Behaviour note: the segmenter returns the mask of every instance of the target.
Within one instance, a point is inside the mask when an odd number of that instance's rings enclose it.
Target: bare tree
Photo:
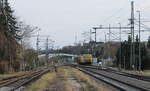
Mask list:
[[[28,54],[27,53],[29,52],[25,52],[30,49],[31,49],[30,45],[30,41],[29,41],[33,34],[35,34],[37,31],[38,27],[33,27],[35,26],[28,25],[23,22],[19,22],[18,24],[19,30],[18,34],[21,38],[20,42],[21,42],[22,51],[21,52],[22,56],[21,67],[19,67],[23,70],[25,70],[26,65],[29,63],[29,59],[27,60],[26,61],[26,57]],[[32,60],[31,58],[30,61]]]

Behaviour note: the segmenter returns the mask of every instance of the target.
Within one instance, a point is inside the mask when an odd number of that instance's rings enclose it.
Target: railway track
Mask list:
[[[27,73],[23,74],[10,77],[5,78],[1,78],[0,81],[0,88],[6,84],[10,83],[11,81],[16,80],[19,78],[22,78],[30,74],[33,74],[31,73]]]
[[[54,69],[52,68],[50,69],[44,69],[34,72],[26,74],[21,75],[8,78],[2,79],[0,81],[0,91],[14,91],[23,87],[33,81],[37,79],[44,74],[48,72],[52,69]]]
[[[79,67],[76,68],[83,72],[99,80],[103,81],[108,84],[122,91],[150,91],[150,82],[145,81],[136,79],[131,77],[126,76],[117,74],[116,73],[108,72],[104,70],[98,70],[100,71],[91,68]]]
[[[131,77],[136,79],[150,82],[150,76],[145,76],[133,74],[125,72],[121,72],[114,70],[110,68],[106,69],[105,70],[105,71],[115,73],[117,74],[126,76]]]
[[[117,71],[112,69],[113,68],[102,69],[98,69],[98,66],[78,66],[80,67],[89,68],[98,70],[102,70],[113,73],[120,75],[121,75],[133,78],[140,80],[141,80],[145,81],[150,82],[150,76],[145,76],[133,74],[130,73]]]

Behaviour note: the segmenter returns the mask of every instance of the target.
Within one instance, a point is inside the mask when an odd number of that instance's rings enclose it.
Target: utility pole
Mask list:
[[[49,55],[48,57],[49,53],[49,40],[47,36],[46,43],[46,66],[48,66],[48,59]]]
[[[105,44],[107,41],[107,35],[105,31]]]
[[[39,60],[38,55],[39,57],[39,41],[40,43],[39,38],[39,33],[37,36],[36,48],[37,46],[37,59],[35,63],[36,68],[38,65],[39,67]]]
[[[106,53],[107,43],[107,33],[105,31],[105,40],[104,47],[104,51],[103,56],[104,54],[103,58],[103,60]]]
[[[110,42],[111,30],[111,25],[109,23],[109,42]]]
[[[120,30],[119,34],[120,32],[120,63],[119,61],[120,65],[120,70],[121,68],[121,62],[122,64],[121,60],[122,56],[122,52],[121,41],[121,23],[119,23]]]
[[[139,68],[138,68],[140,72],[141,70],[141,16],[140,11],[138,11],[139,15]]]
[[[134,70],[135,68],[135,49],[134,36],[134,1],[132,1],[131,4],[131,20],[130,18],[131,26],[131,44],[130,53],[131,51],[130,58],[130,66],[132,70],[132,66]]]
[[[77,45],[77,35],[75,35],[75,43],[73,44]]]
[[[92,30],[90,28],[90,43],[92,40]]]
[[[135,38],[134,25],[134,2],[132,2],[132,17],[133,29],[133,58],[134,66],[134,70],[136,70],[136,68],[137,68],[135,64],[136,64],[135,55]]]
[[[96,53],[95,49],[94,49],[95,48],[96,48],[97,40],[97,29],[96,28],[92,28],[96,31],[92,32],[93,33],[95,34],[95,42],[94,47],[92,50],[93,52],[93,49],[95,50],[94,51],[94,57]]]
[[[97,40],[97,28],[92,28],[96,31],[92,32],[95,34],[95,44]]]

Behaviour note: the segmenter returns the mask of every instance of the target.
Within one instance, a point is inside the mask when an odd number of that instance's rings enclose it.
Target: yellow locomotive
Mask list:
[[[80,64],[91,64],[93,59],[93,58],[91,54],[84,54],[77,57],[77,62]]]

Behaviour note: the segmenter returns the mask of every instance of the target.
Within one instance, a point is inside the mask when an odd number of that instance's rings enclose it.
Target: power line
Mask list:
[[[148,31],[149,30],[150,32],[150,28],[146,27],[148,26],[143,26],[142,22],[140,25],[140,26],[145,29],[148,29],[146,30],[140,30],[143,31]],[[139,24],[135,23],[135,25],[139,26]]]
[[[108,17],[104,19],[103,23],[107,22],[108,20],[113,19],[111,18],[123,11],[124,7],[127,7],[126,6],[126,2],[123,6],[123,7],[119,8],[118,10]]]

